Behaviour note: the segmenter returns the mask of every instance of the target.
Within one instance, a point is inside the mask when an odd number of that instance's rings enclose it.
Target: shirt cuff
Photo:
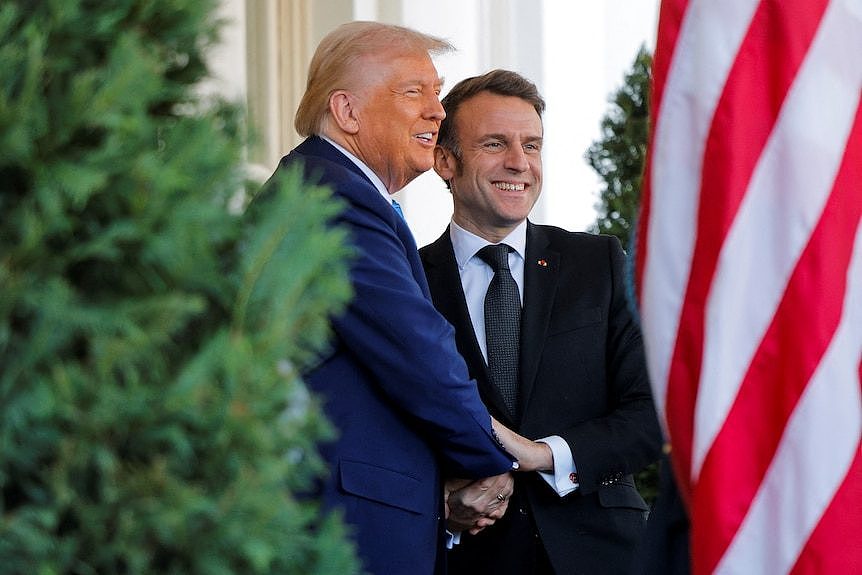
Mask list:
[[[569,445],[559,436],[550,436],[535,441],[546,443],[551,448],[554,465],[554,472],[537,472],[561,498],[578,489],[579,485],[576,466]]]

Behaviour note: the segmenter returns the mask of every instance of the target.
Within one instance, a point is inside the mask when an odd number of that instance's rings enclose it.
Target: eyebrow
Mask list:
[[[419,78],[408,79],[404,80],[399,83],[405,85],[426,84],[426,80]],[[446,80],[442,77],[437,78],[431,83],[435,85],[443,85]]]
[[[392,86],[391,89],[395,89],[399,90],[414,86],[424,87],[428,85],[425,81],[418,79],[413,79],[411,80],[406,80]],[[431,85],[434,90],[442,90],[443,82],[442,78],[437,80],[431,84]]]
[[[508,136],[506,134],[496,133],[482,135],[482,139],[491,139],[508,140]],[[543,136],[532,136],[525,139],[526,142],[543,142]]]

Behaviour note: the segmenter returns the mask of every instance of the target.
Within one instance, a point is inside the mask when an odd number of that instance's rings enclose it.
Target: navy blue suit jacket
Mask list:
[[[358,167],[325,140],[312,136],[283,158],[273,178],[294,164],[302,164],[307,181],[328,185],[346,207],[335,223],[346,228],[356,253],[349,272],[355,296],[345,313],[332,319],[335,338],[332,351],[305,377],[309,387],[323,398],[326,413],[340,433],[336,441],[320,446],[331,473],[319,492],[326,508],[340,508],[351,527],[365,569],[371,573],[404,574],[434,573],[442,563],[442,475],[478,479],[511,470],[512,460],[494,438],[488,413],[455,346],[454,329],[433,307],[416,245],[409,228]]]

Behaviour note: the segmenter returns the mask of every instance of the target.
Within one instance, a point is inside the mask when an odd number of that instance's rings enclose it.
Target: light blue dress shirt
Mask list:
[[[490,242],[464,229],[452,221],[450,225],[450,235],[468,309],[476,338],[484,358],[487,363],[487,351],[484,320],[484,298],[494,273],[490,266],[477,256],[477,252]],[[543,479],[562,497],[578,489],[578,483],[572,481],[572,477],[576,477],[576,468],[570,447],[560,436],[551,436],[537,440],[549,445],[553,454],[554,472],[539,472]],[[509,255],[509,266],[513,277],[517,283],[522,304],[524,295],[524,270],[527,223],[525,219],[502,242],[513,248]]]

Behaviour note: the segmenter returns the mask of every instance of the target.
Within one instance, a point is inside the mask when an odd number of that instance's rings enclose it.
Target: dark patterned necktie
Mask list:
[[[493,383],[499,389],[512,416],[517,417],[519,371],[519,349],[521,306],[518,287],[511,273],[508,263],[508,255],[512,248],[505,244],[484,246],[477,255],[494,270],[495,274],[488,288],[484,302],[485,328],[488,365]]]

